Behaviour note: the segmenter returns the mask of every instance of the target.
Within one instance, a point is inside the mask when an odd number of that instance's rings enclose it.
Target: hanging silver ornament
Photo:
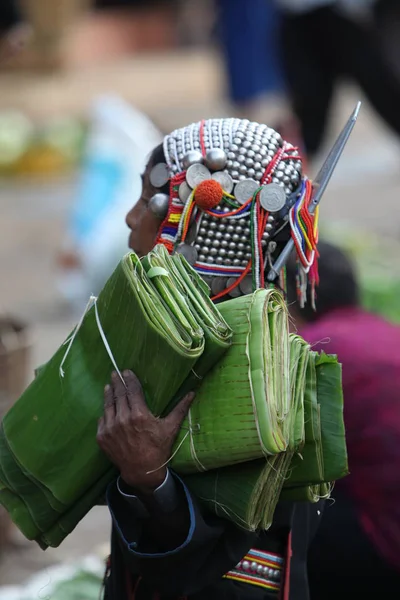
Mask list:
[[[175,252],[182,255],[189,263],[189,264],[193,265],[197,262],[198,254],[198,253],[195,247],[185,243],[182,243],[177,246]],[[203,253],[205,254],[204,250],[205,250],[203,247]]]
[[[227,155],[222,149],[218,148],[213,148],[206,153],[205,162],[206,166],[212,171],[219,171],[224,169],[226,165],[227,159]],[[216,145],[216,142],[213,144]]]
[[[253,289],[252,275],[247,275],[239,284],[240,290],[244,296],[252,293]]]
[[[216,295],[220,293],[226,289],[227,285],[227,278],[223,277],[214,277],[211,285],[211,289],[214,295]]]
[[[184,156],[182,160],[182,166],[184,170],[187,170],[191,165],[195,164],[199,164],[203,162],[203,158],[202,153],[196,150],[192,150],[187,153]]]
[[[169,181],[170,177],[168,168],[167,164],[163,163],[158,163],[151,169],[150,174],[150,182],[153,187],[158,188],[162,188]]]
[[[164,219],[168,213],[169,203],[169,195],[161,193],[157,193],[150,199],[149,203],[149,207],[152,212],[160,219]]]
[[[285,206],[286,202],[286,195],[284,189],[276,184],[272,183],[262,187],[259,195],[260,201],[261,206],[267,211],[273,213],[278,212]]]
[[[190,225],[185,241],[188,244],[192,244],[195,242],[197,235],[198,227],[198,223],[194,222]]]

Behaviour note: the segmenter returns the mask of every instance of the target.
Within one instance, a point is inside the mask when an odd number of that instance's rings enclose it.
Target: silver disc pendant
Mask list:
[[[200,164],[192,164],[188,169],[186,175],[186,180],[189,186],[193,189],[197,187],[202,181],[207,180],[211,178],[211,174],[209,170],[204,165]]]
[[[162,188],[169,181],[170,177],[167,164],[163,163],[158,163],[151,169],[150,174],[150,182],[154,188]]]
[[[244,296],[252,293],[253,291],[253,286],[252,275],[248,275],[239,283],[240,290]]]
[[[262,187],[259,196],[261,205],[266,211],[274,213],[274,212],[278,212],[285,206],[286,202],[286,194],[283,188],[277,184],[271,183]]]
[[[180,199],[183,204],[186,204],[187,200],[188,200],[192,192],[192,190],[189,186],[186,181],[185,181],[180,184],[178,193]]]
[[[236,298],[241,296],[242,295],[239,285],[237,285],[229,292],[229,296],[232,298]],[[228,279],[227,284],[227,289],[237,281],[237,278],[233,277],[232,277]]]
[[[150,209],[158,218],[163,219],[165,218],[168,212],[169,204],[169,195],[161,193],[156,193],[150,200],[148,205]]]
[[[235,186],[234,191],[234,195],[237,201],[241,204],[245,203],[251,198],[252,198],[257,189],[260,187],[260,184],[256,181],[252,179],[245,179],[238,182]]]
[[[175,251],[177,254],[181,254],[189,263],[189,264],[194,265],[197,261],[198,253],[195,247],[190,245],[186,243],[182,243],[177,246],[177,247]]]
[[[196,150],[191,150],[193,151],[190,151],[183,157],[182,164],[184,170],[187,170],[191,165],[195,164],[199,164],[203,162],[203,158],[202,153]]]
[[[227,156],[224,151],[220,148],[214,148],[206,152],[205,163],[208,168],[213,171],[219,171],[225,168],[227,160]]]
[[[223,277],[213,277],[213,279],[211,285],[211,289],[213,294],[216,295],[220,293],[226,289],[227,287],[227,278]]]
[[[226,193],[231,194],[233,190],[234,184],[232,177],[230,176],[228,172],[224,171],[219,171],[214,173],[213,172],[212,178],[220,183],[223,189]]]
[[[190,225],[185,241],[185,243],[190,244],[190,245],[194,243],[196,239],[198,230],[198,225],[195,221]]]

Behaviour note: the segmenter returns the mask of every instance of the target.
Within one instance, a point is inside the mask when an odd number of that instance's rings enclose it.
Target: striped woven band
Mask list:
[[[281,582],[284,563],[284,558],[278,555],[255,549],[251,549],[235,568],[228,572],[224,577],[228,579],[241,582],[246,583],[274,591],[279,591],[281,586]]]

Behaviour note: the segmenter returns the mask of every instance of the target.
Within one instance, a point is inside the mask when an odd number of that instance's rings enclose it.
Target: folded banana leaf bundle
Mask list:
[[[291,440],[286,451],[270,457],[184,477],[186,483],[204,505],[217,515],[230,520],[246,530],[267,529],[272,522],[274,511],[279,500],[316,502],[320,499],[329,497],[334,482],[348,474],[347,453],[343,420],[343,398],[341,382],[341,366],[335,357],[311,351],[309,345],[297,335],[290,335],[290,380],[292,404],[290,411]],[[230,350],[222,361],[227,361]]]
[[[124,257],[98,298],[68,339],[45,366],[41,368],[37,377],[4,418],[0,434],[0,501],[10,513],[14,521],[28,539],[36,539],[43,547],[56,545],[65,537],[96,502],[115,473],[96,443],[97,422],[103,410],[103,389],[115,367],[133,370],[140,379],[149,405],[156,415],[162,414],[188,378],[192,387],[227,350],[231,343],[232,332],[209,298],[209,289],[181,255],[171,259],[162,245],[153,251],[144,265],[133,252]],[[185,285],[185,294],[178,292]]]
[[[219,311],[233,331],[233,343],[225,355],[208,374],[199,390],[176,442],[172,467],[180,473],[195,473],[277,454],[286,450],[290,442],[287,424],[291,406],[289,358],[290,357],[287,310],[282,295],[275,290],[260,289],[250,295],[237,298],[218,305]]]

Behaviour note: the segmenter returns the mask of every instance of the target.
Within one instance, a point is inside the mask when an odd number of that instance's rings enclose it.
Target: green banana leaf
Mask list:
[[[206,320],[188,312],[186,299],[175,296],[175,304],[161,296],[153,282],[159,277],[170,278],[177,289],[181,283],[173,270],[168,270],[170,263],[168,253],[164,269],[168,274],[147,273],[138,257],[132,253],[123,259],[101,293],[95,306],[86,313],[81,324],[47,364],[41,367],[35,380],[4,418],[0,435],[0,499],[24,534],[30,539],[43,540],[49,531],[55,531],[65,515],[69,532],[82,516],[83,506],[95,501],[93,488],[110,470],[109,463],[96,444],[97,419],[102,414],[103,390],[114,367],[101,336],[99,322],[110,347],[115,364],[121,369],[131,368],[141,380],[149,405],[155,414],[161,414],[187,378],[204,352],[211,352],[213,363],[227,350],[231,342],[231,330],[210,302],[208,289],[193,271],[190,283],[196,290],[197,305],[205,312],[213,310],[212,318]],[[192,268],[180,261],[187,272]],[[156,355],[158,369],[154,371]],[[206,333],[207,327],[216,331]],[[61,365],[66,372],[62,377]],[[157,254],[162,258],[163,250]],[[67,348],[68,354],[63,364]]]
[[[284,438],[286,419],[289,413],[290,390],[289,373],[289,344],[287,312],[282,296],[278,291],[261,289],[248,296],[244,296],[222,303],[218,307],[222,315],[233,331],[233,343],[225,355],[208,374],[198,391],[196,398],[184,423],[175,445],[171,466],[180,474],[208,470],[248,461],[282,452],[286,449],[289,440]]]

